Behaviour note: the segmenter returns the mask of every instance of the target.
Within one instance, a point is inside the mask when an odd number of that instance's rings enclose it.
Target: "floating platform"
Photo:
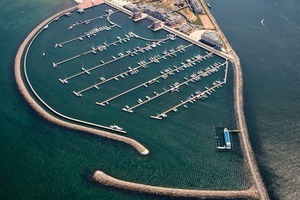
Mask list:
[[[232,136],[231,135],[230,130],[227,129],[229,128],[220,127],[216,127],[215,130],[215,134],[216,150],[219,151],[228,151],[233,150]]]

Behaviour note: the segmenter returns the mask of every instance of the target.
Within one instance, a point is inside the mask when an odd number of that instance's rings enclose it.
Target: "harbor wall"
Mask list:
[[[53,22],[59,17],[63,15],[67,12],[74,11],[77,7],[72,7],[56,14],[45,20],[29,33],[29,34],[22,43],[19,48],[16,55],[14,65],[15,77],[17,85],[21,93],[34,110],[38,112],[42,117],[55,124],[75,130],[82,131],[117,141],[123,142],[131,146],[135,149],[142,155],[147,155],[149,152],[144,146],[135,140],[124,136],[122,136],[108,132],[94,128],[91,128],[83,125],[94,125],[93,124],[80,120],[75,119],[64,115],[56,111],[44,102],[35,91],[30,82],[27,74],[26,67],[26,57],[31,44],[38,35],[43,29],[47,25]],[[57,116],[69,121],[75,122],[75,123],[71,123],[58,118],[49,113],[42,107],[36,101],[31,95],[26,86],[27,85],[31,91],[40,102]],[[24,74],[26,81],[22,79],[22,72],[21,67],[24,67]],[[22,58],[24,54],[24,62],[22,65]],[[82,125],[74,124],[76,123],[81,123]]]
[[[101,171],[96,171],[93,176],[94,180],[103,185],[113,187],[139,192],[164,196],[191,198],[204,199],[232,199],[236,198],[255,199],[258,197],[253,188],[246,190],[237,191],[205,190],[186,189],[174,188],[161,187],[131,182],[120,180],[108,175]]]
[[[244,157],[245,166],[248,172],[251,181],[255,188],[258,192],[260,199],[264,200],[268,200],[269,198],[265,185],[260,174],[255,156],[251,144],[245,116],[244,111],[243,88],[243,78],[242,69],[239,58],[229,43],[223,32],[219,26],[207,5],[204,0],[200,0],[204,10],[209,17],[215,28],[225,45],[226,50],[232,58],[231,61],[233,66],[234,78],[234,101],[235,115],[237,126],[240,131],[239,138],[241,145]]]
[[[240,130],[240,137],[239,137],[241,144],[245,162],[250,178],[252,182],[259,194],[261,200],[269,200],[269,196],[259,171],[256,160],[251,144],[247,127],[247,125],[244,113],[243,90],[243,83],[242,72],[240,62],[238,57],[234,51],[231,51],[235,61],[233,62],[234,80],[234,102],[235,114],[237,122],[238,129]]]

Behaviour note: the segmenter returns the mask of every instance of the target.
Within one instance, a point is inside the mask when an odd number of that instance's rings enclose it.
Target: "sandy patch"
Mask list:
[[[104,2],[104,0],[74,0],[79,3],[78,8],[79,9],[85,9],[93,6],[96,5],[100,4]]]
[[[207,15],[199,15],[201,21],[205,29],[210,29],[210,30],[214,29],[214,27],[212,23]]]

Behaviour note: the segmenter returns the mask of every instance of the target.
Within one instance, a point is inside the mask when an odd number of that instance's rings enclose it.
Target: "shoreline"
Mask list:
[[[46,25],[50,23],[57,18],[61,16],[67,12],[75,10],[76,6],[69,8],[64,10],[46,19],[30,32],[27,36],[23,41],[20,46],[15,57],[14,68],[14,72],[16,81],[18,88],[25,99],[34,110],[38,113],[44,118],[52,123],[56,124],[60,126],[79,131],[82,131],[109,139],[114,140],[125,143],[133,147],[137,151],[138,151],[140,155],[148,155],[150,151],[141,144],[135,140],[130,138],[101,130],[71,123],[57,118],[53,116],[49,113],[36,102],[30,94],[27,89],[25,85],[24,81],[22,77],[21,67],[24,67],[24,71],[26,79],[26,83],[31,90],[34,94],[40,101],[45,106],[52,111],[52,113],[71,121],[76,121],[72,118],[67,117],[59,113],[46,104],[38,95],[34,90],[30,83],[30,82],[27,76],[26,69],[26,55],[29,48],[31,44],[39,33]],[[24,53],[25,53],[24,59],[24,63],[21,64]]]

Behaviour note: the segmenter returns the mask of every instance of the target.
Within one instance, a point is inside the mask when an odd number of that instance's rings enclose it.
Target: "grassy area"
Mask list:
[[[203,26],[203,24],[199,16],[198,15],[194,15],[196,16],[196,20],[192,21],[193,24]]]

